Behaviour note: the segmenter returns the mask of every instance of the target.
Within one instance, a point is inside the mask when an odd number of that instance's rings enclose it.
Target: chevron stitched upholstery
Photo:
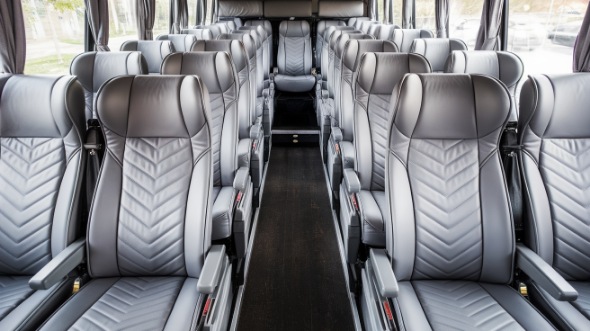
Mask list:
[[[387,227],[387,251],[391,252],[392,266],[399,285],[399,295],[394,299],[395,311],[401,330],[554,330],[550,323],[526,300],[508,284],[512,281],[515,244],[510,205],[498,149],[500,135],[507,123],[510,111],[510,96],[504,85],[496,79],[487,76],[444,74],[408,74],[402,80],[390,129],[386,188],[388,192],[391,222]]]
[[[311,90],[315,83],[315,78],[311,75],[312,61],[312,50],[310,32],[310,27],[308,21],[281,21],[279,28],[279,43],[277,59],[278,74],[275,77],[275,82],[277,89],[284,91],[295,92],[305,92]]]
[[[590,278],[590,213],[590,116],[587,105],[590,101],[590,94],[587,87],[590,82],[590,75],[586,73],[575,74],[531,76],[523,85],[521,95],[519,125],[518,129],[520,142],[523,147],[521,158],[524,179],[525,213],[525,242],[578,290],[578,300],[571,302],[560,302],[551,298],[546,293],[534,286],[532,296],[548,314],[556,320],[559,327],[564,330],[581,330],[590,328],[590,287],[588,282]]]
[[[46,317],[48,313],[63,301],[64,288],[70,284],[70,280],[64,280],[47,290],[35,291],[28,285],[29,279],[81,234],[78,195],[80,191],[86,155],[82,148],[82,138],[85,128],[85,92],[74,77],[63,77],[12,75],[0,75],[0,275],[0,329],[33,329]]]

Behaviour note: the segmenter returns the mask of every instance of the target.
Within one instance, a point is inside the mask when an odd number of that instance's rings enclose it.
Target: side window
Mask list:
[[[24,72],[28,74],[68,74],[70,63],[74,56],[84,51],[85,17],[84,0],[29,0],[22,3],[26,37],[27,53]]]
[[[393,24],[397,25],[401,27],[402,27],[402,13],[403,7],[402,9],[403,4],[403,0],[392,0],[393,10]]]
[[[156,10],[155,21],[153,31],[154,38],[161,34],[169,34],[169,27],[170,5],[170,0],[156,0]],[[191,17],[189,11],[189,18]]]
[[[483,5],[483,0],[472,1],[466,0],[461,0],[457,1],[450,2],[449,15],[449,38],[457,38],[463,40],[467,45],[469,50],[473,50],[475,46],[477,35],[479,29]]]
[[[522,59],[525,68],[524,77],[530,74],[551,73],[563,73],[572,72],[573,46],[581,26],[583,18],[588,1],[571,0],[551,1],[519,0],[511,2],[509,10],[509,24],[507,40],[507,50],[515,53]]]
[[[128,40],[138,40],[138,35],[136,13],[135,0],[108,0],[109,12],[109,48],[113,51],[119,51],[121,45]]]
[[[415,25],[417,29],[422,29],[431,30],[436,36],[436,29],[435,6],[435,0],[415,0],[415,14],[416,16],[415,21]]]

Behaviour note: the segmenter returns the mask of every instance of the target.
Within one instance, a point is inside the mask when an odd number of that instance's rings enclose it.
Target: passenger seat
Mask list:
[[[209,100],[206,89],[196,76],[127,76],[115,78],[104,85],[97,98],[98,115],[106,135],[106,153],[89,219],[86,243],[72,253],[67,263],[62,260],[42,270],[43,274],[34,277],[31,284],[39,288],[50,286],[81,262],[86,261],[90,280],[46,321],[40,330],[132,329],[137,330],[193,330],[196,324],[203,323],[206,329],[223,329],[228,325],[233,293],[231,282],[232,267],[227,256],[225,246],[211,245],[212,183],[217,174],[213,169],[214,152],[211,131],[216,122],[209,111]]]
[[[410,52],[420,54],[427,58],[431,65],[433,72],[444,72],[448,58],[453,51],[461,50],[466,51],[467,47],[463,41],[459,39],[426,38],[428,39],[415,39],[412,44]]]
[[[321,69],[322,65],[322,51],[324,44],[326,41],[324,38],[324,34],[328,28],[333,27],[331,26],[337,27],[341,27],[346,26],[345,22],[341,20],[321,20],[317,22],[316,32],[316,36],[315,59],[315,67]]]
[[[277,61],[278,67],[274,69],[274,80],[277,90],[289,92],[305,92],[309,91],[314,87],[315,81],[315,77],[311,74],[312,62],[312,51],[310,33],[310,27],[308,21],[281,21],[279,29],[279,44]]]
[[[413,42],[416,39],[434,38],[434,34],[430,30],[418,29],[394,29],[391,36],[390,40],[394,42],[398,47],[400,51],[405,53],[410,52]]]
[[[85,130],[84,103],[84,92],[74,77],[68,76],[56,77],[0,74],[0,122],[2,126],[0,133],[0,269],[0,330],[34,330],[71,294],[74,277],[58,277],[51,285],[44,288],[29,285],[30,279],[54,258],[67,254],[72,248],[84,244],[77,241],[85,232],[82,220],[80,195],[83,182],[86,154],[83,150],[83,138]]]
[[[189,51],[196,40],[199,40],[197,35],[193,34],[165,34],[157,36],[156,40],[168,40],[172,43],[175,52],[184,52]]]
[[[213,34],[213,30],[210,29],[206,27],[202,27],[204,28],[198,28],[184,29],[182,30],[182,34],[188,34],[195,35],[198,41],[199,40],[212,40],[217,38],[218,37]]]
[[[167,55],[175,51],[174,47],[170,41],[166,40],[130,40],[132,41],[127,41],[121,45],[121,51],[140,51],[147,63],[148,73],[151,74],[159,74],[162,62]]]

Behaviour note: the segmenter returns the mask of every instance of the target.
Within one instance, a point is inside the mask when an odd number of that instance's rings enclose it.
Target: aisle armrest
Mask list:
[[[68,246],[58,254],[29,280],[30,287],[36,290],[45,290],[50,288],[65,277],[79,265],[84,262],[86,243],[85,239],[79,239]]]
[[[398,284],[393,271],[391,263],[384,249],[371,249],[370,252],[369,262],[373,271],[375,277],[377,288],[381,297],[388,298],[393,298],[397,297],[399,290]]]
[[[573,301],[577,299],[578,293],[561,275],[539,256],[529,248],[519,243],[516,246],[516,266],[532,279],[537,285],[549,293],[554,298],[561,301]]]
[[[197,285],[198,292],[206,294],[213,294],[219,285],[223,274],[223,268],[227,258],[225,245],[213,245],[207,254]]]

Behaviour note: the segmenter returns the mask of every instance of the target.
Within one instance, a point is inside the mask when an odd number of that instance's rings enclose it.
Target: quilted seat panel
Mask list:
[[[4,318],[8,314],[31,294],[34,292],[28,284],[30,277],[26,276],[0,276],[0,320]]]

